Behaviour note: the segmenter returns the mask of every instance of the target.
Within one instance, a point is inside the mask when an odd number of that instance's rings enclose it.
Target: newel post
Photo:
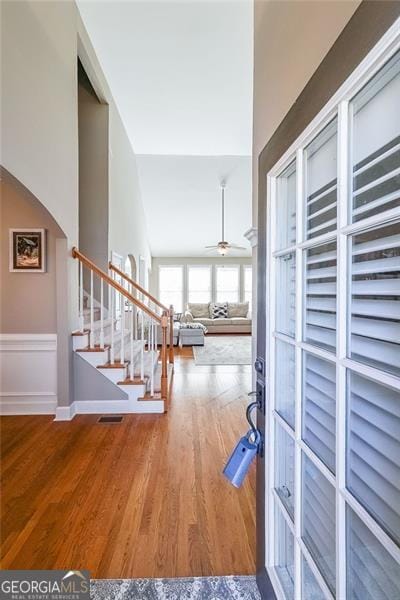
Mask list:
[[[170,364],[174,364],[174,309],[172,305],[170,305],[169,312],[169,324],[170,328],[169,337],[169,362]]]
[[[161,396],[165,403],[165,410],[167,410],[168,404],[168,388],[167,365],[167,337],[168,319],[168,315],[167,311],[163,311],[161,319],[162,340],[161,355]]]

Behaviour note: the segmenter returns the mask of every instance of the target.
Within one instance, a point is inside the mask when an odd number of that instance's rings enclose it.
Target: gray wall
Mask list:
[[[115,385],[96,369],[75,352],[73,361],[74,375],[74,401],[103,401],[127,399],[127,394]]]
[[[1,300],[1,318],[0,329],[1,333],[57,333],[57,305],[56,296],[57,292],[56,245],[56,239],[64,237],[60,229],[44,207],[26,189],[7,174],[2,171],[0,184],[1,212],[0,226],[1,230],[1,258],[0,262],[2,295]],[[9,228],[44,228],[47,234],[46,238],[46,273],[28,273],[22,272],[14,273],[9,271]]]
[[[100,103],[81,66],[78,71],[79,80],[78,91],[79,152],[79,247],[82,252],[103,269],[107,271],[108,255],[109,198],[108,189],[108,150],[109,146],[108,125],[108,105]]]

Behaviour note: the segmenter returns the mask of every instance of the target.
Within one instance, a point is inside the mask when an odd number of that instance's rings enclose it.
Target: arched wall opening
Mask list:
[[[1,258],[0,267],[1,281],[0,342],[2,354],[1,413],[6,414],[55,414],[57,406],[70,404],[70,384],[71,376],[68,277],[68,248],[66,236],[51,214],[31,192],[5,169],[0,169],[1,224]],[[12,271],[15,241],[11,230],[44,229],[44,237],[42,249],[44,270],[40,272],[21,270]]]

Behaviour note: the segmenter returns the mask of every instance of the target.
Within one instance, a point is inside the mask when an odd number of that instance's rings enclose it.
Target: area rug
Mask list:
[[[249,576],[226,576],[222,577],[207,577],[160,579],[98,580],[91,580],[90,595],[92,600],[227,600],[231,599],[238,600],[261,600],[256,583],[255,577]]]
[[[251,336],[232,336],[222,335],[220,336],[205,336],[205,340],[204,346],[193,346],[193,352],[196,365],[251,365]]]

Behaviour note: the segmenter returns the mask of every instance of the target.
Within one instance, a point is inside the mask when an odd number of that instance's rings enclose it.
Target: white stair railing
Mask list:
[[[167,335],[169,311],[163,310],[160,315],[160,303],[147,297],[149,293],[138,290],[147,303],[143,303],[137,298],[138,292],[135,282],[127,281],[115,269],[111,269],[109,274],[104,272],[74,247],[72,256],[79,261],[79,327],[83,334],[85,326],[89,328],[89,348],[94,351],[108,351],[107,359],[111,365],[120,367],[119,360],[122,364],[129,363],[126,377],[132,381],[139,372],[141,381],[145,381],[148,376],[149,393],[153,396],[156,388],[157,344],[158,327],[161,327],[162,339],[161,355],[162,359],[161,396],[167,404],[168,399],[167,362]],[[85,323],[85,309],[84,304],[85,292],[89,301],[89,323]],[[89,271],[87,280],[90,288],[88,295],[84,290],[84,281],[85,267]],[[107,327],[109,331],[106,340],[105,327],[106,328],[104,298],[108,299]],[[94,276],[99,277],[99,285],[95,285]],[[95,321],[95,313],[97,319],[99,313],[99,321]]]
[[[166,312],[168,319],[168,326],[167,345],[169,346],[168,359],[172,365],[174,362],[174,347],[173,343],[174,333],[174,309],[172,305],[168,308],[164,305],[156,298],[110,261],[109,266],[110,272],[118,275],[121,279],[123,281],[127,282],[130,286],[131,293],[136,292],[141,303],[145,305],[154,313],[162,317]],[[140,329],[140,322],[138,318],[136,321],[136,326],[139,324]]]

